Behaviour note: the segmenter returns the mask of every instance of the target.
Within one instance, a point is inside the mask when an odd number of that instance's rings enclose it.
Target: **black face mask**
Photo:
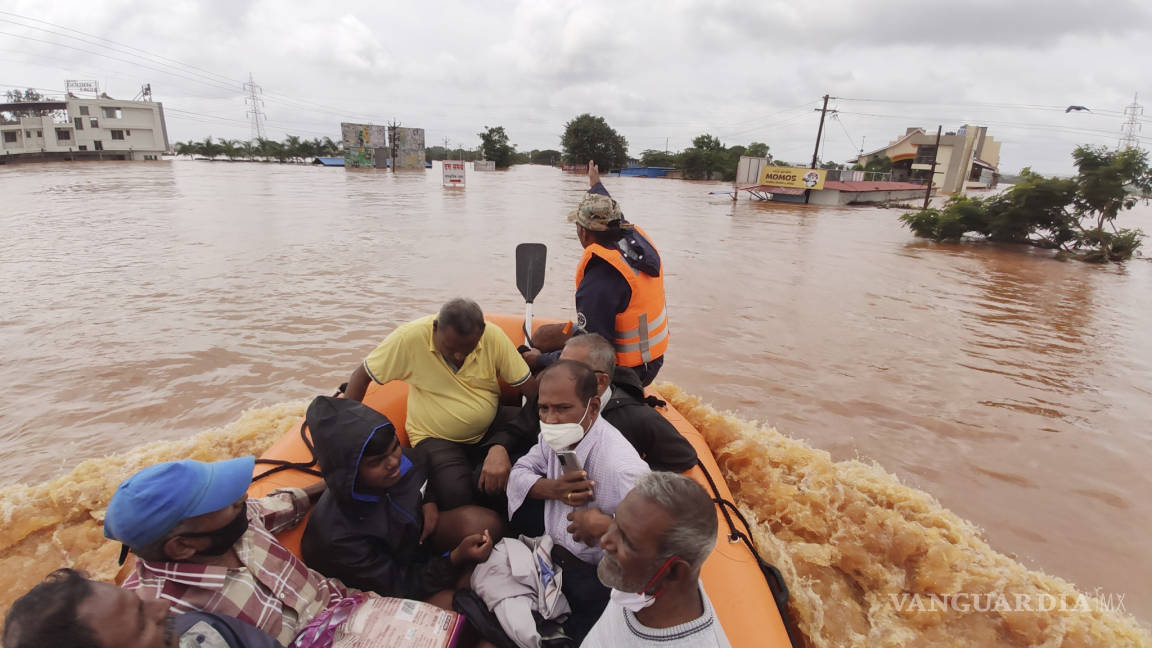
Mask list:
[[[185,537],[199,537],[210,538],[210,545],[206,548],[198,551],[199,555],[218,556],[224,554],[241,538],[248,529],[249,523],[247,516],[247,508],[245,504],[235,518],[226,525],[216,530],[208,532],[179,534]]]

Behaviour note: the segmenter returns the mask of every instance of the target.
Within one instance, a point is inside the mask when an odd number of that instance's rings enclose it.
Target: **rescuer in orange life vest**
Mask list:
[[[645,386],[651,383],[662,366],[669,338],[662,266],[659,254],[646,233],[625,219],[617,201],[612,198],[600,181],[597,165],[590,160],[588,173],[590,188],[576,209],[569,214],[569,221],[576,223],[577,236],[585,251],[577,269],[575,302],[578,315],[575,329],[567,325],[561,330],[541,326],[534,337],[537,347],[523,352],[524,358],[533,369],[541,369],[555,361],[565,340],[573,334],[597,333],[614,343],[617,365],[632,368]],[[542,352],[540,346],[551,351]]]

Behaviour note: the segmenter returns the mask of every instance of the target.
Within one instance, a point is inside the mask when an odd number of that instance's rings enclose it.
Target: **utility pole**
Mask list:
[[[942,129],[942,125],[938,125],[934,155],[931,165],[929,179],[924,201],[923,209],[928,209],[932,190],[934,184],[934,180]]]
[[[397,169],[398,148],[397,133],[397,129],[401,124],[394,119],[388,124],[388,144],[390,149],[391,165],[391,170],[395,173]]]
[[[665,153],[668,154],[669,144],[669,139],[667,136],[666,139]]]
[[[815,146],[810,167],[811,169],[815,169],[817,165],[821,138],[823,133],[823,128],[827,111],[828,113],[827,107],[830,96],[826,94],[823,97],[823,106],[820,110],[821,114]]]
[[[826,116],[828,103],[830,96],[826,93],[823,97],[823,105],[820,110],[821,114],[815,146],[810,168],[815,170],[818,160],[818,156],[825,118]],[[804,193],[804,201],[806,205],[809,201],[811,190],[807,188]]]
[[[1138,134],[1141,129],[1140,121],[1143,114],[1143,108],[1138,102],[1138,94],[1136,94],[1132,103],[1125,108],[1124,113],[1126,120],[1121,129],[1121,137],[1118,144],[1118,149],[1122,151],[1130,149],[1139,149],[1139,138]]]
[[[249,81],[243,84],[243,88],[247,95],[244,101],[249,108],[245,115],[251,117],[251,140],[263,139],[265,135],[263,121],[266,117],[262,110],[263,105],[262,94],[262,89],[259,85],[255,84],[251,72]]]

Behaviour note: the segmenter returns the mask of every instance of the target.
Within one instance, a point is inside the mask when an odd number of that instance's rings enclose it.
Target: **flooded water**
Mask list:
[[[896,221],[900,210],[790,206],[710,196],[726,184],[608,177],[606,183],[629,217],[651,233],[665,258],[672,341],[660,378],[741,419],[762,421],[841,460],[871,460],[980,528],[992,548],[1089,591],[1123,595],[1124,608],[1146,623],[1152,619],[1152,544],[1152,470],[1152,261],[1103,266],[1053,260],[1047,252],[979,244],[940,245],[916,239]],[[540,316],[571,317],[574,267],[581,251],[564,216],[587,186],[583,178],[536,166],[469,176],[466,190],[441,190],[439,169],[398,175],[300,166],[187,162],[0,166],[0,338],[4,392],[0,402],[0,483],[33,485],[0,491],[0,515],[8,525],[28,519],[20,500],[35,492],[65,508],[107,495],[84,491],[73,476],[50,483],[85,459],[126,452],[154,440],[191,452],[256,451],[301,409],[285,403],[332,391],[385,333],[456,295],[473,296],[488,311],[522,312],[514,281],[514,244],[537,240],[549,246],[548,278],[535,307]],[[276,405],[256,418],[268,424],[247,446],[196,432],[235,423],[245,409]],[[1142,206],[1121,220],[1152,233],[1152,209]],[[84,475],[103,490],[110,465],[93,462]],[[95,508],[78,534],[98,544]],[[0,559],[25,537],[9,526]],[[43,529],[44,542],[67,548],[69,538]]]

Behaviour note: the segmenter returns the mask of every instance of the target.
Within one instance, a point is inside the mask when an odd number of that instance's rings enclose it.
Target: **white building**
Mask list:
[[[18,119],[15,123],[0,118],[0,162],[95,159],[108,160],[154,160],[169,150],[163,107],[160,102],[115,100],[104,94],[93,98],[83,98],[70,94],[62,101],[0,103],[0,114]],[[53,111],[45,116],[26,114]]]

